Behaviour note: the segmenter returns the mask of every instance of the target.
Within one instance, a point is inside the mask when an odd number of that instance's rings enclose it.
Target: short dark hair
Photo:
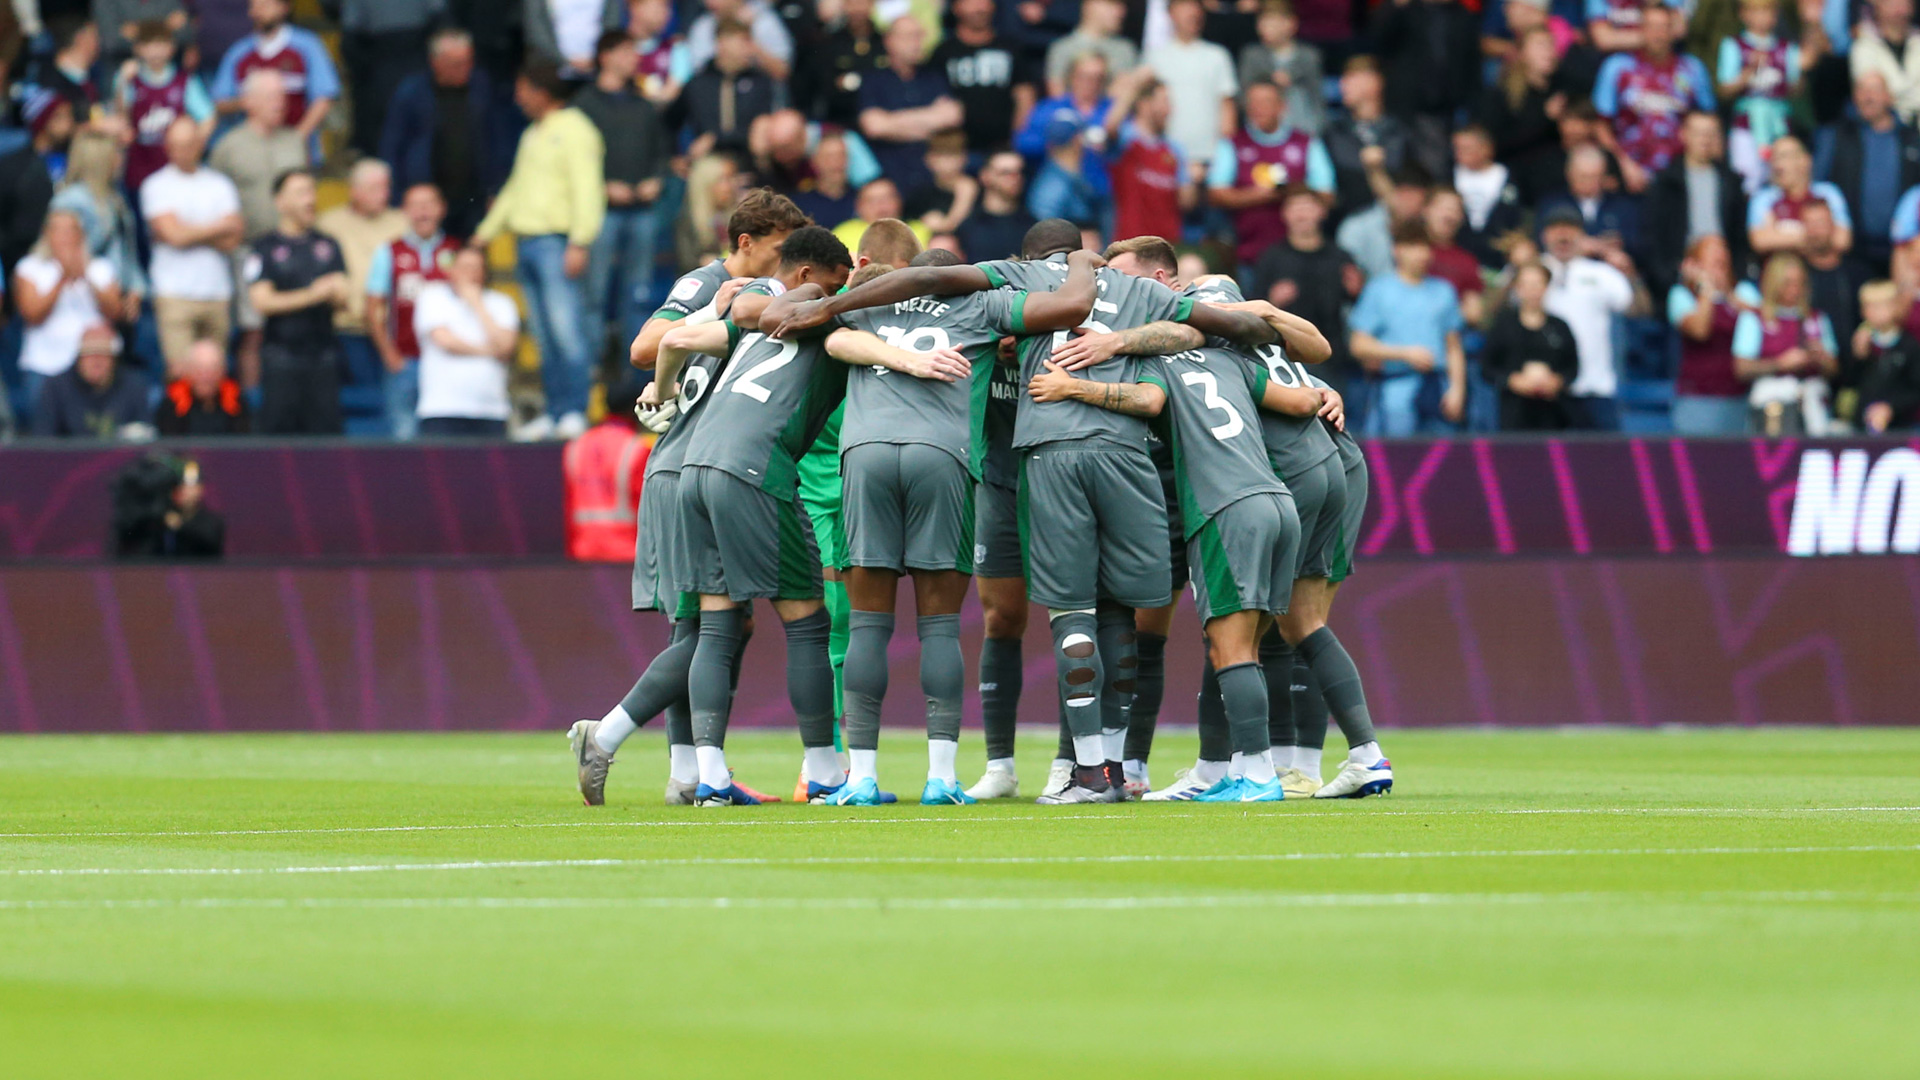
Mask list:
[[[137,23],[133,40],[136,45],[141,45],[164,41],[172,44],[175,40],[174,32],[163,19],[147,19]]]
[[[1041,259],[1056,253],[1079,250],[1082,242],[1080,226],[1063,218],[1050,218],[1038,222],[1029,229],[1023,238],[1022,257],[1028,259]]]
[[[1391,238],[1393,246],[1410,245],[1431,246],[1431,238],[1424,222],[1416,219],[1399,223],[1392,230]]]
[[[1433,178],[1426,170],[1417,164],[1409,162],[1403,165],[1391,174],[1391,185],[1397,187],[1416,187],[1424,190],[1432,188]]]
[[[779,250],[782,268],[790,268],[810,264],[827,269],[852,266],[853,258],[839,238],[832,231],[817,225],[809,225],[794,230],[781,245]]]
[[[782,232],[790,232],[812,224],[812,219],[802,212],[792,200],[770,188],[762,187],[748,192],[733,211],[728,221],[728,240],[730,246],[735,245],[742,234],[758,238]]]
[[[1132,254],[1143,263],[1175,273],[1178,268],[1178,255],[1172,244],[1164,238],[1149,235],[1136,237],[1112,243],[1106,249],[1102,257],[1109,261],[1123,254]]]
[[[967,150],[966,133],[960,128],[950,128],[935,132],[928,139],[928,153],[954,153],[965,154]]]
[[[309,168],[302,167],[285,170],[274,177],[271,192],[276,197],[280,195],[286,184],[296,177],[305,177],[311,180],[315,178],[315,173]]]
[[[736,18],[728,18],[717,21],[714,31],[715,40],[722,36],[751,36],[752,30],[749,24]]]
[[[59,17],[46,20],[45,29],[51,38],[56,52],[70,48],[81,32],[92,25],[92,20],[84,14]]]
[[[915,257],[908,265],[917,267],[926,266],[940,267],[962,265],[965,261],[960,255],[947,248],[929,248]]]
[[[632,39],[624,30],[610,29],[601,33],[596,43],[595,52],[595,58],[603,56],[608,52],[619,47],[632,44]]]
[[[544,57],[531,57],[523,64],[518,75],[519,79],[556,102],[565,102],[569,96],[569,87],[561,74],[559,65]]]

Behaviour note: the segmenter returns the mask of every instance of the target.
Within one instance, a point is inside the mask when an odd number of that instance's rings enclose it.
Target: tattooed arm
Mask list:
[[[1038,403],[1048,403],[1070,400],[1123,414],[1146,418],[1158,416],[1165,406],[1166,397],[1163,389],[1151,383],[1106,383],[1076,378],[1054,361],[1045,361],[1047,370],[1030,381],[1029,394]]]
[[[1077,371],[1106,361],[1117,355],[1163,355],[1200,347],[1205,339],[1200,331],[1183,323],[1162,321],[1122,331],[1105,333],[1088,333],[1085,328],[1075,328],[1075,335],[1053,352],[1053,360],[1068,371]]]

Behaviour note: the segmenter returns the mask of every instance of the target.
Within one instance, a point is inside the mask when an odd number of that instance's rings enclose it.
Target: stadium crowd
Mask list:
[[[1920,418],[1920,59],[1912,0],[1085,0],[213,0],[13,0],[0,6],[7,126],[0,128],[0,247],[8,322],[0,338],[0,431],[85,438],[319,434],[571,437],[633,380],[624,349],[677,274],[723,253],[727,215],[750,188],[772,186],[852,246],[871,221],[903,218],[925,242],[979,261],[1009,255],[1036,218],[1072,219],[1093,246],[1147,234],[1175,241],[1187,280],[1209,268],[1323,328],[1354,424],[1368,434],[1529,429],[1829,432],[1913,427]]]

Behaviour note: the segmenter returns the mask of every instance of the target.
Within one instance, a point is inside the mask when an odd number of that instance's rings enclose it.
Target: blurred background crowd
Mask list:
[[[771,186],[853,245],[870,221],[900,217],[928,242],[977,260],[1009,256],[1036,218],[1071,218],[1095,245],[1149,233],[1177,242],[1183,277],[1215,270],[1323,328],[1355,423],[1371,435],[1555,429],[1819,433],[1913,427],[1920,409],[1920,54],[1909,0],[717,0],[0,0],[0,253],[8,319],[0,335],[0,433],[97,439],[216,435],[572,438],[634,395],[624,348],[678,273],[725,252],[727,214],[748,189]]]

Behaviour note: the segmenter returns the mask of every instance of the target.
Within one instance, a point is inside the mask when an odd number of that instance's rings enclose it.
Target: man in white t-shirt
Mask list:
[[[415,303],[414,328],[421,351],[419,371],[418,432],[421,437],[504,437],[510,409],[508,394],[508,366],[518,344],[519,318],[515,303],[503,293],[484,289],[486,273],[485,257],[480,249],[471,247],[460,250],[448,271],[446,281],[426,284]]]
[[[103,312],[119,312],[122,298],[112,263],[103,258],[89,258],[84,227],[78,217],[69,211],[53,211],[44,223],[41,244],[15,267],[13,282],[16,304],[26,326],[19,360],[29,409],[38,398],[41,385],[71,367],[79,353],[81,338],[88,327],[103,321]]]
[[[1211,161],[1219,139],[1231,136],[1238,121],[1233,100],[1239,88],[1233,59],[1224,47],[1201,39],[1206,14],[1199,0],[1171,0],[1168,7],[1174,39],[1149,50],[1143,61],[1168,88],[1173,107],[1166,136],[1189,161]]]
[[[1572,427],[1591,430],[1618,430],[1619,424],[1617,401],[1618,374],[1614,344],[1614,318],[1619,315],[1645,315],[1652,307],[1647,291],[1629,259],[1616,247],[1607,249],[1605,261],[1582,254],[1589,242],[1579,211],[1563,206],[1548,213],[1541,232],[1545,251],[1543,260],[1554,273],[1544,303],[1546,311],[1566,322],[1574,337],[1580,367],[1567,396]]]
[[[232,326],[233,270],[230,255],[240,244],[246,232],[237,189],[229,178],[200,163],[204,144],[198,125],[183,115],[168,128],[164,142],[170,164],[147,179],[139,190],[140,209],[154,236],[150,272],[159,339],[170,377],[176,376],[195,340],[208,339],[226,345]]]

